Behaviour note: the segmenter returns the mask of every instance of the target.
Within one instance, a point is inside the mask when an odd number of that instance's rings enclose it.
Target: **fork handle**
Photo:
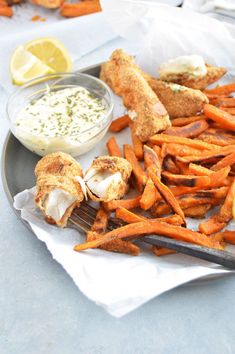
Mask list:
[[[156,235],[151,236],[146,236],[141,240],[152,245],[171,249],[183,254],[189,255],[198,258],[221,265],[227,268],[235,269],[235,255],[231,253],[226,251],[218,250],[202,246],[192,244],[185,242],[172,239]]]

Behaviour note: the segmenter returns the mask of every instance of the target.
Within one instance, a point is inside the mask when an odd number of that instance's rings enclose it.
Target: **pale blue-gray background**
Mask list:
[[[6,198],[1,184],[0,189],[0,348],[0,354],[146,354],[177,354],[233,354],[235,350],[235,275],[227,276],[205,282],[184,286],[159,296],[140,308],[120,319],[116,319],[107,314],[104,310],[84,297],[58,263],[54,261],[44,245],[17,219]],[[123,43],[116,40],[80,61],[79,66],[83,67],[103,60],[112,49]],[[7,131],[7,125],[4,115],[5,96],[1,89],[0,94],[0,108],[2,113],[0,131],[1,147]]]

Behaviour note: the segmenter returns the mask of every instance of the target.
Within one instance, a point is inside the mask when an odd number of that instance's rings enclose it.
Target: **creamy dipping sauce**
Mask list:
[[[46,92],[42,97],[37,100],[32,102],[20,111],[16,119],[15,128],[17,137],[28,147],[32,150],[41,155],[55,151],[61,150],[70,153],[75,156],[81,153],[78,148],[83,149],[86,142],[98,133],[102,125],[99,125],[104,119],[107,113],[107,109],[103,101],[95,96],[83,87],[78,86],[76,87],[68,88],[57,91]],[[88,132],[85,131],[97,124],[97,127]]]
[[[160,66],[159,72],[160,74],[160,78],[164,79],[165,78],[170,75],[171,76],[179,74],[188,74],[188,76],[198,77],[199,76],[205,76],[207,73],[207,69],[204,60],[201,56],[197,55],[190,55],[186,56],[180,56],[170,60]]]

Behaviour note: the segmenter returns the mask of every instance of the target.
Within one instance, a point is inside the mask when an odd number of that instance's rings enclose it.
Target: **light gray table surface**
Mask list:
[[[45,245],[38,240],[16,217],[6,198],[1,183],[0,188],[0,348],[0,354],[143,354],[147,353],[160,354],[229,354],[235,353],[235,275],[226,276],[205,282],[183,286],[159,296],[133,312],[120,319],[116,319],[107,314],[103,309],[86,298],[78,289],[70,278],[58,263],[53,260]],[[101,60],[105,58],[108,52],[119,43],[114,41],[104,48],[80,61],[79,65],[82,67],[96,62],[98,55]],[[5,96],[3,90],[0,90],[0,107],[1,111],[0,138],[1,149],[8,129],[4,112]]]

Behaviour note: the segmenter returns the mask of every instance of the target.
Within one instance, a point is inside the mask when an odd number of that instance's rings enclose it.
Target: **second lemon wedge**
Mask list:
[[[23,46],[19,46],[15,51],[11,59],[10,68],[13,83],[17,85],[21,85],[32,79],[33,79],[42,75],[50,74],[56,72],[52,68],[48,66],[35,56],[26,50],[25,50]]]

